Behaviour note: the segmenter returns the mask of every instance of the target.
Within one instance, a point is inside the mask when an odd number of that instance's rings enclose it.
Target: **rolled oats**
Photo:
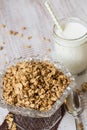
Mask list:
[[[0,46],[0,50],[3,50],[3,46]]]

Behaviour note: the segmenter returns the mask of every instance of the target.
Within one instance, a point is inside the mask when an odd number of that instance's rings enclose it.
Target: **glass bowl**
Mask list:
[[[38,56],[27,57],[29,58],[23,57],[22,57],[14,59],[11,61],[6,65],[5,64],[4,70],[0,70],[0,107],[5,108],[7,108],[10,112],[24,116],[35,117],[35,118],[38,117],[36,118],[45,117],[49,117],[55,113],[60,107],[64,102],[65,98],[68,97],[68,96],[70,93],[75,87],[75,81],[74,79],[66,67],[57,61],[57,59],[52,59],[50,56],[49,58],[45,56],[41,57],[43,56],[36,55]],[[8,104],[7,105],[3,97],[2,81],[2,79],[7,69],[8,68],[12,65],[14,65],[18,62],[25,61],[31,61],[32,59],[36,60],[45,61],[45,60],[49,61],[49,62],[54,64],[54,66],[58,68],[61,71],[67,76],[70,77],[71,82],[70,84],[65,90],[62,94],[60,98],[55,102],[51,109],[45,112],[42,112],[38,110],[35,110],[28,108],[13,106]]]

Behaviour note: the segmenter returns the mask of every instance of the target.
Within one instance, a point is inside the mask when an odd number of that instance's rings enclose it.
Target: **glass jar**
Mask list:
[[[71,35],[72,38],[63,38],[61,34],[60,36],[60,32],[58,32],[58,30],[55,24],[53,30],[54,46],[56,54],[56,56],[59,62],[63,63],[69,70],[72,74],[77,74],[83,71],[87,68],[87,59],[86,61],[87,57],[87,32],[83,33],[83,36],[81,33],[80,37],[73,38]],[[87,24],[85,23],[81,20],[77,18],[68,18],[70,19],[62,20],[62,27],[63,27],[68,23],[75,23],[79,24],[78,23],[85,27],[87,30]],[[74,27],[75,31],[77,31],[76,28],[76,26]],[[81,32],[84,30],[80,30]],[[67,33],[69,33],[68,31]],[[79,31],[79,28],[78,29]]]
[[[0,107],[5,108],[6,108],[10,111],[8,112],[14,113],[14,120],[17,125],[22,130],[22,129],[27,130],[57,130],[58,126],[64,115],[65,114],[64,103],[65,98],[72,92],[75,87],[75,84],[74,79],[71,75],[69,71],[61,64],[55,59],[42,57],[38,56],[31,56],[33,57],[26,58],[22,58],[16,59],[10,62],[9,63],[9,64],[5,66],[4,70],[0,71]],[[2,79],[2,78],[5,73],[6,69],[12,65],[14,65],[18,62],[23,61],[31,61],[32,59],[36,60],[40,60],[41,61],[46,60],[52,63],[67,76],[70,77],[71,82],[72,81],[69,86],[65,89],[63,93],[60,97],[54,104],[50,110],[46,112],[43,112],[36,110],[28,108],[14,106],[6,104],[6,103],[3,97]]]

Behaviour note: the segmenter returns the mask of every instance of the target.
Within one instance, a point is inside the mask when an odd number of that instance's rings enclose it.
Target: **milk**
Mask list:
[[[61,37],[67,39],[75,39],[79,38],[84,35],[85,35],[86,31],[87,33],[87,28],[81,24],[80,23],[72,22],[68,22],[70,23],[66,23],[63,28],[63,32],[59,33],[58,31],[57,34]]]
[[[64,24],[63,23],[62,29],[63,27],[63,31],[61,33],[55,26],[54,31],[54,35],[55,49],[58,60],[64,64],[65,64],[66,68],[67,66],[68,68],[72,74],[77,74],[83,71],[87,68],[87,34],[86,36],[87,30],[87,26],[82,22],[79,20],[72,19],[72,21],[69,21]]]

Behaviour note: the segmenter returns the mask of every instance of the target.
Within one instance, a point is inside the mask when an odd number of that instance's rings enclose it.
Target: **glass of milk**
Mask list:
[[[70,19],[66,19],[62,21],[62,25],[63,31],[61,32],[56,26],[55,24],[53,30],[54,44],[56,55],[59,61],[66,65],[71,73],[74,74],[78,74],[83,71],[87,68],[87,24],[81,20],[77,18],[68,18]]]

